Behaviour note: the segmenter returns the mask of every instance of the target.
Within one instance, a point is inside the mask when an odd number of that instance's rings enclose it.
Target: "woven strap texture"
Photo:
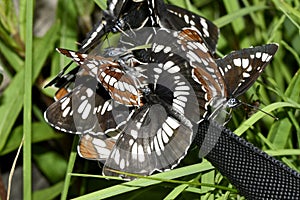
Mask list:
[[[217,142],[205,157],[208,160],[238,189],[240,194],[244,196],[248,199],[285,199],[290,200],[294,199],[300,200],[300,174],[283,164],[279,161],[255,147],[250,143],[239,137],[229,130],[212,122],[204,121],[199,127],[199,132],[195,139],[195,143],[202,148],[208,147],[214,144],[215,138],[218,137]],[[205,144],[203,142],[205,138]]]

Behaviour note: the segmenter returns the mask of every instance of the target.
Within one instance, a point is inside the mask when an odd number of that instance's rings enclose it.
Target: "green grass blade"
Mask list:
[[[164,199],[165,200],[169,200],[177,198],[188,186],[188,184],[183,184],[181,185],[180,185],[174,188]]]
[[[64,137],[63,136],[63,135],[56,133],[49,125],[44,122],[34,122],[32,125],[32,142],[35,143],[52,139],[56,139]],[[23,126],[18,126],[13,130],[9,136],[8,141],[1,152],[0,151],[0,156],[3,155],[7,154],[17,149],[22,139],[23,135]]]
[[[258,111],[258,112],[251,116],[252,117],[242,123],[242,124],[233,132],[239,136],[241,135],[252,126],[259,120],[264,117],[267,116],[265,113],[261,112]],[[298,108],[299,110],[299,106],[296,105],[292,103],[284,102],[277,102],[279,103],[274,103],[270,105],[269,105],[262,109],[264,111],[268,113],[270,113],[275,110],[278,109],[286,107]]]
[[[62,195],[61,196],[61,200],[66,200],[67,198],[68,190],[70,186],[71,178],[71,174],[73,170],[77,154],[77,151],[78,137],[76,136],[73,141],[72,147],[72,151],[71,151],[68,163],[65,179],[63,187]]]
[[[51,183],[55,183],[59,181],[64,179],[67,167],[67,162],[63,156],[57,152],[53,150],[52,151],[45,147],[41,145],[35,145],[33,148],[34,151],[33,158],[36,164],[40,170]],[[54,164],[52,163],[55,163],[55,167],[49,167],[51,168],[48,167]]]
[[[241,8],[238,1],[237,0],[233,0],[229,1],[228,0],[224,0],[224,5],[228,13],[232,13],[240,10]],[[243,31],[241,30],[245,30],[245,23],[243,19],[244,18],[238,17],[240,18],[236,18],[233,22],[232,20],[232,26],[234,31],[236,35],[238,35]],[[251,13],[250,11],[249,14]],[[249,9],[248,7],[247,9]]]
[[[215,171],[213,170],[209,172],[202,175],[201,178],[201,183],[204,183],[215,184]],[[215,188],[207,187],[203,186],[202,188],[201,186],[201,193],[203,194],[207,194],[209,200],[212,199],[214,199],[214,195],[210,193],[212,192],[211,191]],[[203,199],[206,199],[204,196]]]
[[[162,181],[157,180],[143,179],[139,179],[129,182],[128,182],[114,186],[101,190],[76,198],[74,199],[78,200],[89,199],[89,200],[98,199],[103,199],[111,197],[128,192],[136,190],[142,187],[146,187],[152,185],[160,183]],[[210,170],[214,168],[211,164],[207,162],[203,162],[203,163],[193,165],[182,168],[176,169],[166,172],[158,174],[157,174],[150,177],[165,179],[174,179],[180,177],[205,171]]]
[[[1,115],[0,116],[0,152],[2,151],[6,143],[8,137],[13,125],[15,122],[22,108],[23,104],[24,87],[20,87],[20,83],[24,83],[24,70],[20,71],[22,72],[17,73],[9,85],[4,92],[2,98],[3,98],[1,103],[0,110]]]
[[[23,105],[24,87],[20,87],[20,83],[24,83],[24,69],[16,74],[2,95],[2,99],[0,107],[0,138],[1,136],[0,145],[0,153],[4,147],[13,125],[18,117]],[[36,39],[34,42],[34,48],[33,52],[34,64],[32,81],[29,80],[27,81],[31,84],[35,81],[39,74],[42,68],[45,61],[50,53],[53,52],[54,47],[54,43],[55,43],[58,35],[59,25],[54,25],[47,33],[43,38]]]
[[[33,1],[26,1],[26,45],[25,57],[24,84],[24,109],[23,113],[24,135],[23,163],[23,195],[24,199],[32,199],[32,172],[31,168],[32,158],[32,151],[31,147],[32,137],[32,129],[31,125],[32,111],[32,77],[33,55]]]
[[[292,155],[299,156],[300,154],[300,149],[279,149],[275,150],[266,150],[265,152],[270,155],[275,156],[288,156]]]
[[[18,72],[23,68],[24,64],[24,62],[15,51],[12,50],[4,44],[4,42],[0,40],[0,51],[5,58],[12,67],[13,65],[14,71],[15,69],[17,73]]]
[[[63,181],[61,181],[52,186],[48,188],[36,191],[33,194],[33,200],[51,200],[56,198],[61,193],[63,185],[64,184]]]
[[[244,16],[257,11],[261,11],[266,9],[269,7],[262,5],[255,5],[257,6],[252,6],[245,8],[243,8],[239,10],[228,14],[224,16],[219,18],[216,20],[214,20],[214,23],[220,28],[225,26],[231,23],[238,18],[240,18]]]
[[[269,132],[267,139],[275,145],[276,147],[281,149],[285,147],[287,144],[289,137],[290,132],[291,134],[292,124],[291,125],[290,120],[287,118],[285,118],[283,119],[278,121],[273,124],[270,131]]]
[[[94,1],[102,10],[106,10],[107,7],[106,2],[107,1],[101,0],[94,0]]]

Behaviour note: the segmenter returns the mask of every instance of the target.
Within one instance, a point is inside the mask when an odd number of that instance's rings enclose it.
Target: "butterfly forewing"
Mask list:
[[[180,75],[184,77],[185,82],[188,82],[193,92],[189,94],[191,98],[187,98],[187,104],[194,105],[185,109],[191,108],[193,109],[186,112],[191,114],[189,116],[195,116],[195,112],[199,112],[199,116],[196,116],[198,120],[203,118],[207,113],[207,95],[204,87],[199,86],[199,84],[193,80],[193,75],[191,69],[188,64],[187,60],[179,54],[173,52],[179,51],[172,48],[168,45],[165,46],[161,44],[153,45],[152,50],[154,53],[151,54],[151,62],[158,63],[165,63],[166,65],[165,70],[177,70]],[[166,78],[164,85],[169,85],[170,88],[176,82],[184,78],[180,78],[177,80],[172,80],[171,82],[167,82],[172,79]],[[160,70],[154,67],[153,70],[159,71]],[[186,85],[182,81],[181,84]],[[190,120],[194,121],[197,119],[192,119]],[[181,98],[180,96],[177,98]],[[186,97],[182,97],[183,99]]]
[[[253,85],[253,84],[271,60],[276,52],[278,48],[278,44],[268,44],[266,45],[249,48],[244,49],[233,52],[221,59],[216,60],[217,64],[218,64],[219,70],[223,77],[226,85],[227,91],[227,98],[236,97],[244,93],[247,89]]]
[[[214,98],[219,97],[223,97],[226,90],[224,81],[220,73],[217,65],[211,54],[205,45],[204,46],[203,40],[200,36],[198,31],[194,29],[183,29],[178,35],[178,42],[182,45],[182,49],[185,53],[186,58],[189,62],[190,66],[192,67],[191,72],[194,79],[197,82],[203,87],[207,94],[207,100],[210,101]]]
[[[126,30],[129,28],[138,28],[144,25],[147,21],[147,12],[146,5],[143,1],[123,0],[117,1],[107,1],[107,10],[103,11],[103,15],[104,15],[102,19],[90,32],[87,37],[82,43],[81,48],[80,46],[79,52],[84,53],[100,44],[102,37],[111,32],[118,32]]]
[[[141,102],[141,95],[138,89],[139,85],[139,80],[134,76],[130,74],[130,71],[125,71],[119,63],[115,62],[110,58],[105,58],[100,56],[96,56],[84,54],[64,49],[58,49],[59,52],[71,58],[87,71],[88,71],[90,75],[96,77],[98,81],[109,93],[114,100],[122,104],[130,106],[140,106],[144,103]]]

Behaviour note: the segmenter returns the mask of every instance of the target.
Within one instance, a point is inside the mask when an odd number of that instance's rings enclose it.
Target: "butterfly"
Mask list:
[[[128,38],[128,32],[125,33],[126,30],[139,30],[145,27],[150,27],[157,26],[169,29],[179,30],[185,27],[196,27],[202,34],[203,38],[213,55],[215,51],[219,33],[218,28],[210,21],[204,18],[179,7],[172,5],[164,4],[163,0],[153,1],[140,1],[126,0],[112,1],[110,0],[106,2],[108,10],[104,11],[104,17],[93,29],[82,43],[82,44],[78,51],[84,53],[94,48],[101,43],[103,36],[110,32],[121,32],[126,36],[121,39],[122,43],[126,44],[126,48],[137,46],[134,39],[131,34]],[[52,85],[59,87],[69,81],[74,79],[79,68],[77,67],[69,73],[64,74],[70,66],[70,62],[53,80],[48,83],[45,87]],[[168,15],[168,23],[157,23],[161,17],[163,22]],[[144,37],[148,39],[148,35]]]
[[[212,55],[215,53],[217,43],[219,35],[219,29],[210,21],[205,18],[195,14],[189,11],[174,5],[170,5],[166,4],[161,0],[147,0],[149,11],[150,9],[150,19],[152,22],[152,26],[160,27],[174,31],[180,31],[186,28],[196,29],[198,32],[206,47],[208,48]]]
[[[176,56],[186,60],[185,65],[181,65],[183,75],[189,80],[199,85],[192,84],[197,96],[198,104],[201,111],[201,117],[198,124],[202,123],[203,120],[216,121],[220,124],[227,124],[226,120],[228,113],[225,108],[232,108],[239,105],[240,101],[236,98],[248,90],[253,84],[273,57],[278,48],[278,44],[270,44],[248,48],[232,52],[228,55],[219,59],[214,59],[202,39],[198,30],[186,28],[181,31],[167,31],[169,37],[161,37],[154,41],[152,47],[153,53],[170,52],[169,56],[173,57]],[[199,156],[204,157],[214,146],[218,142],[221,132],[215,132],[209,127],[202,146],[200,147]]]
[[[80,102],[80,99],[87,100],[81,97],[76,97],[79,101],[73,109],[72,116],[78,115],[78,117],[73,119],[67,120],[79,121],[68,125],[64,125],[62,120],[58,120],[60,115],[71,117],[65,110],[67,106],[62,104],[66,101],[63,96],[62,101],[54,102],[55,106],[50,106],[45,115],[48,121],[51,125],[64,131],[70,129],[70,125],[81,128],[75,132],[81,135],[80,142],[78,147],[79,155],[89,159],[104,160],[104,166],[103,173],[106,175],[117,175],[110,169],[148,175],[156,171],[162,171],[170,169],[176,166],[186,154],[193,140],[195,133],[193,122],[198,121],[199,113],[195,105],[196,99],[191,86],[187,80],[179,73],[180,69],[175,63],[170,63],[168,59],[163,62],[144,65],[146,69],[143,73],[147,77],[146,82],[146,86],[141,87],[139,82],[131,82],[132,86],[142,94],[142,104],[136,107],[131,108],[125,123],[121,123],[122,127],[116,123],[108,127],[118,127],[113,129],[116,134],[112,138],[104,127],[96,134],[94,123],[97,120],[88,120],[87,125],[83,125],[86,121],[84,116],[90,116],[80,109],[83,104],[86,108],[91,107],[85,105],[94,104]],[[88,60],[88,55],[84,55],[77,52],[68,51],[64,54],[71,56],[82,65],[87,65],[96,61],[97,57]],[[101,78],[94,77],[98,84],[102,85]],[[97,115],[98,121],[103,123],[102,115]],[[113,101],[113,91],[110,92],[106,90]],[[119,81],[119,77],[115,74],[110,74],[115,78]],[[95,97],[99,96],[101,93],[95,92]],[[133,90],[126,90],[126,92],[131,94]],[[101,68],[103,60],[101,62],[97,67]],[[74,87],[73,94],[78,95]],[[99,110],[95,108],[85,110]],[[111,113],[115,113],[114,109],[111,109]],[[62,52],[68,50],[59,49]],[[126,71],[126,73],[132,73],[132,71]],[[97,106],[103,109],[105,106]],[[89,62],[84,62],[85,58]],[[108,109],[105,113],[110,113]]]
[[[272,59],[278,48],[278,44],[269,44],[261,46],[247,48],[231,52],[223,58],[216,59],[212,58],[207,48],[203,45],[203,41],[196,29],[185,29],[177,36],[182,48],[186,53],[186,57],[192,69],[192,76],[196,82],[198,82],[205,90],[207,94],[207,101],[210,102],[210,106],[215,110],[211,115],[212,117],[225,107],[236,107],[239,103],[237,97],[246,92],[250,88]]]
[[[104,11],[104,17],[101,22],[97,25],[95,27],[83,42],[79,52],[83,53],[87,50],[96,45],[105,34],[111,32],[123,32],[130,29],[137,30],[147,27],[158,27],[176,30],[181,30],[182,28],[193,27],[198,29],[211,52],[214,53],[216,48],[219,32],[218,28],[211,22],[205,18],[177,6],[165,4],[162,0],[149,1],[149,0],[138,1],[128,0],[117,1],[107,1],[107,6],[108,10]]]
[[[139,78],[140,73],[126,73],[126,67],[130,72],[130,67],[121,59],[119,59],[119,62],[115,62],[112,58],[107,58],[100,56],[95,55],[83,54],[69,50],[58,48],[57,51],[64,55],[73,59],[78,64],[83,68],[92,76],[96,77],[98,81],[109,93],[111,97],[116,101],[124,105],[133,106],[143,106],[142,98],[141,100],[142,95],[141,90],[143,86]],[[138,84],[140,88],[134,87]],[[130,59],[127,56],[126,59]]]

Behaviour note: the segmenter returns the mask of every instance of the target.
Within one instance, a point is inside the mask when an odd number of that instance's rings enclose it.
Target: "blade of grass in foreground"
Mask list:
[[[253,115],[247,120],[242,123],[234,132],[236,135],[240,136],[250,127],[260,119],[263,117],[268,116],[264,113],[259,111]],[[299,108],[298,106],[292,103],[286,102],[278,102],[267,106],[264,108],[262,110],[268,113],[269,113],[274,110],[285,107]]]
[[[23,103],[24,87],[20,85],[24,83],[25,71],[23,66],[19,66],[23,69],[15,75],[8,87],[5,90],[2,95],[2,99],[0,107],[0,136],[1,140],[0,141],[0,151],[2,151],[6,143],[11,131],[11,129],[13,126],[22,109]],[[33,55],[34,59],[33,61],[34,65],[33,72],[33,76],[31,82],[29,79],[27,82],[32,84],[36,79],[42,68],[44,63],[50,52],[53,52],[55,42],[57,38],[58,34],[59,26],[56,24],[49,30],[45,36],[34,41],[34,51]],[[18,143],[16,146],[20,145]]]
[[[142,187],[150,186],[163,182],[157,179],[162,179],[167,180],[174,179],[179,177],[183,177],[188,175],[206,171],[209,170],[214,169],[214,168],[208,161],[197,164],[181,168],[176,169],[162,173],[157,174],[150,177],[151,179],[151,177],[155,178],[155,180],[143,178],[139,179],[129,182],[127,182],[107,188],[76,198],[74,199],[78,200],[89,199],[89,200],[96,199],[103,199],[111,197],[122,194],[139,189]]]
[[[78,137],[74,137],[73,143],[72,146],[72,150],[70,154],[70,157],[68,163],[65,179],[63,187],[62,195],[61,196],[61,200],[63,200],[67,199],[68,190],[70,186],[71,178],[71,173],[73,170],[77,154],[77,151]]]
[[[31,162],[31,142],[32,138],[31,137],[32,129],[31,125],[32,107],[32,81],[33,49],[33,32],[32,34],[33,26],[33,1],[26,1],[26,43],[25,62],[24,85],[24,109],[23,113],[24,133],[24,138],[23,161],[23,199],[32,199],[32,180],[31,175],[32,177]]]
[[[226,26],[228,24],[232,23],[235,19],[240,18],[251,13],[262,10],[267,9],[267,6],[262,5],[258,5],[256,6],[252,6],[245,8],[243,8],[237,11],[233,12],[229,14],[219,18],[213,22],[220,28]]]

